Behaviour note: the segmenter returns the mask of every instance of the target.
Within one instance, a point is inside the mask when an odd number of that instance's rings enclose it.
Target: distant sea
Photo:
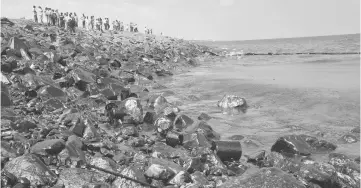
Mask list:
[[[290,38],[276,39],[251,40],[239,41],[199,41],[196,43],[204,44],[210,46],[219,48],[226,51],[238,51],[243,50],[244,53],[301,53],[324,52],[360,52],[360,34],[350,34],[346,35],[321,36],[313,37]]]

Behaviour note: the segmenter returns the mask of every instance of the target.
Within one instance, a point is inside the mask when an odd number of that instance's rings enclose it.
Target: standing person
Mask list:
[[[37,14],[36,7],[34,4],[33,8],[34,20],[37,24],[38,23],[38,19]]]
[[[94,30],[94,25],[95,23],[94,16],[91,16],[90,23],[91,29]]]
[[[149,34],[148,31],[147,26],[144,27],[144,32],[145,34]]]
[[[48,22],[48,15],[47,11],[48,13],[48,9],[49,8],[45,7],[44,11],[45,17],[45,21],[47,25]]]
[[[77,14],[74,12],[74,16],[75,26],[78,27],[79,25],[78,24],[79,22]]]
[[[99,28],[102,33],[103,30],[103,26],[102,28],[103,22],[103,21],[99,16]]]
[[[38,7],[38,12],[37,10],[38,16],[38,22],[43,24],[43,10],[39,5]]]
[[[73,15],[71,14],[73,13],[70,13],[68,19],[68,28],[70,32],[71,33],[75,33],[76,22]]]
[[[125,28],[125,32],[126,30],[127,32],[131,30],[128,29],[130,29],[129,24],[126,24]]]
[[[65,24],[64,17],[63,13],[60,13],[59,17],[60,23],[60,27],[63,28],[64,28]]]
[[[123,32],[124,30],[124,25],[122,21],[120,24],[120,31]]]
[[[54,9],[52,11],[52,25],[55,26],[56,24],[57,19],[57,15]]]
[[[96,20],[96,30],[98,30],[99,32],[100,28],[100,24],[99,26],[100,22],[98,17]]]
[[[85,14],[84,16],[84,12],[81,17],[81,19],[82,27],[85,28],[86,23],[84,22],[86,22],[85,18],[86,20]]]
[[[133,32],[133,23],[131,21],[129,25],[130,32]]]
[[[110,28],[109,18],[105,18],[105,22],[106,30],[109,30]]]
[[[86,15],[85,23],[86,25],[85,26],[87,30],[90,30],[91,28],[91,21],[89,17],[87,16]]]
[[[60,14],[58,10],[55,10],[56,16],[56,24],[59,28],[60,26]]]
[[[138,25],[136,24],[134,24],[134,32],[138,32]]]

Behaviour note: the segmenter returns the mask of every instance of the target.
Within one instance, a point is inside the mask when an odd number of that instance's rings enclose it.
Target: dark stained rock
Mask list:
[[[5,92],[1,91],[1,107],[9,107],[13,105],[11,104],[13,104],[11,99]]]
[[[53,86],[46,86],[42,88],[38,91],[39,95],[43,96],[54,97],[65,97],[65,93],[60,89]]]
[[[21,156],[14,159],[10,161],[5,165],[4,169],[19,178],[22,177],[27,178],[30,182],[32,186],[39,186],[52,185],[56,182],[57,178],[57,177],[35,154],[27,154],[22,156]]]
[[[311,155],[311,149],[309,145],[304,139],[305,138],[295,135],[289,135],[291,136],[280,137],[272,147],[271,150],[272,151],[278,152],[284,154],[288,156],[297,155],[302,155],[306,156]]]
[[[237,177],[230,180],[229,180],[220,186],[218,187],[225,188],[242,188],[257,187],[280,188],[291,188],[289,187],[298,188],[305,188],[305,186],[294,177],[291,175],[277,168],[263,168],[258,171],[254,173]]]
[[[48,154],[51,155],[56,155],[62,151],[65,147],[65,142],[61,139],[49,139],[51,140],[47,140],[40,142],[37,143],[31,147],[31,153],[39,154],[44,155]]]
[[[170,146],[174,147],[178,145],[182,145],[183,141],[183,134],[179,132],[173,131],[169,131],[166,136],[166,144]]]
[[[313,137],[308,136],[304,135],[287,135],[289,136],[280,137],[273,146],[272,145],[271,151],[275,151],[287,156],[294,156],[296,155],[307,156],[311,155],[312,152],[316,153],[327,152],[335,150],[337,146],[336,146],[331,143],[321,140],[321,141]]]
[[[29,121],[28,121],[24,120],[26,121],[21,121],[14,124],[11,124],[12,128],[13,129],[19,132],[28,132],[32,129],[34,129],[38,126],[36,124]]]
[[[202,134],[204,134],[204,135],[209,141],[218,140],[220,139],[220,134],[216,132],[215,132],[210,124],[214,122],[210,121],[206,122],[205,121],[201,121],[198,126],[196,130],[198,132]]]
[[[154,124],[155,120],[156,122],[157,116],[156,112],[152,111],[147,111],[144,116],[143,121],[144,123],[153,124]]]
[[[4,170],[1,173],[1,187],[5,187],[7,186],[11,187],[15,185],[17,183],[17,179],[16,176],[15,176],[12,174]]]
[[[85,130],[86,126],[84,125],[83,121],[79,119],[80,120],[76,122],[69,130],[75,134],[76,135],[80,137],[83,137],[83,134]]]
[[[343,135],[339,140],[339,142],[344,143],[342,144],[347,144],[354,143],[358,142],[358,138],[356,136],[349,134],[345,134],[347,135]]]
[[[242,154],[242,147],[240,142],[238,141],[213,141],[212,144],[212,149],[215,150],[215,151],[217,155],[223,162],[226,161],[237,161],[241,158]]]

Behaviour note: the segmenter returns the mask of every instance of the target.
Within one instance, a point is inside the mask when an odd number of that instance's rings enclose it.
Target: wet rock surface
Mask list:
[[[170,102],[175,92],[157,82],[162,79],[196,66],[198,61],[217,58],[210,48],[181,40],[150,35],[85,32],[80,30],[75,34],[70,34],[62,29],[35,24],[26,20],[3,20],[8,24],[2,25],[2,45],[7,47],[2,53],[1,71],[1,95],[2,99],[1,120],[2,141],[1,146],[1,187],[150,187],[263,187],[357,187],[360,182],[359,158],[345,156],[341,154],[329,153],[338,148],[335,144],[306,135],[292,135],[280,137],[269,151],[262,150],[254,153],[247,153],[242,149],[242,145],[251,145],[256,147],[256,142],[238,133],[225,139],[212,128],[217,124],[216,117],[203,113],[188,116],[187,109],[180,109],[175,102]],[[245,98],[233,95],[225,95],[217,104],[223,112],[235,114],[245,113],[248,107]],[[312,161],[313,154],[329,154],[329,161],[325,163]],[[341,139],[348,143],[352,143],[354,134],[360,134],[356,127]],[[189,95],[190,100],[196,102],[201,99],[194,95]],[[160,95],[158,89],[168,89]]]

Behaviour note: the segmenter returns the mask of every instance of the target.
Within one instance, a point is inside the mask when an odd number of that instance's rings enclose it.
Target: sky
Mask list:
[[[61,12],[71,12],[84,13],[87,15],[92,15],[111,18],[110,20],[116,19],[126,22],[133,22],[138,23],[141,32],[145,25],[153,29],[153,33],[159,34],[161,32],[168,36],[178,37],[186,39],[207,40],[244,40],[314,36],[360,33],[360,0],[1,0],[1,16],[12,18],[22,18],[20,17],[32,18],[32,7],[33,5],[57,9]]]

